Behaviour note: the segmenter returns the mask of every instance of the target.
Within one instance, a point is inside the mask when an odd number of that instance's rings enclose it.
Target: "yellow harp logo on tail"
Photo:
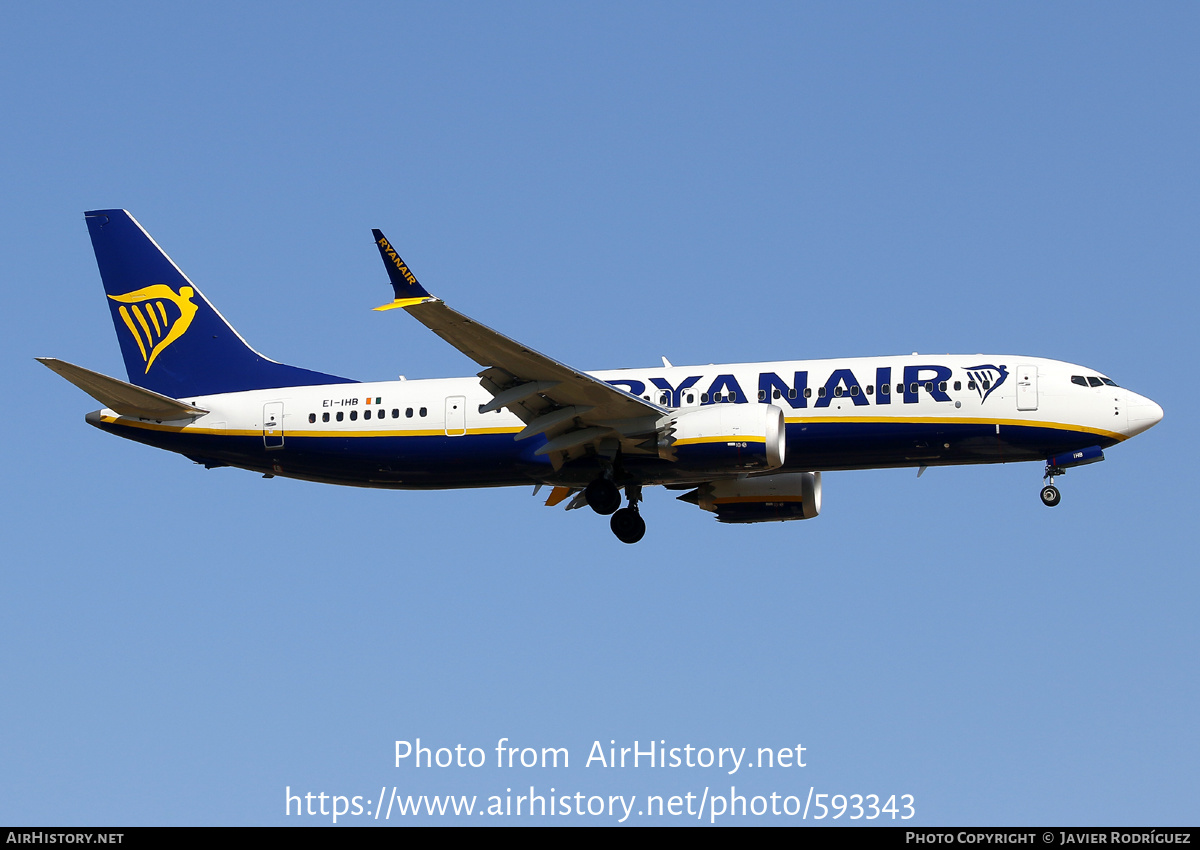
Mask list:
[[[112,300],[120,302],[119,314],[136,341],[145,362],[147,374],[158,355],[186,332],[199,308],[190,301],[195,293],[191,286],[182,286],[177,294],[166,284],[156,284],[119,296],[107,296]],[[168,304],[174,308],[168,311]]]

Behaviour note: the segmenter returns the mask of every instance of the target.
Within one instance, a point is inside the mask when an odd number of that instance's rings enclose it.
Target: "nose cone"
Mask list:
[[[1161,406],[1149,399],[1131,392],[1129,392],[1126,406],[1128,419],[1128,428],[1126,432],[1130,437],[1147,430],[1163,419],[1164,412]]]

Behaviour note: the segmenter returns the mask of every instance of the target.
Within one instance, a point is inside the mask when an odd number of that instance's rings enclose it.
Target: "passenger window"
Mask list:
[[[933,392],[933,384],[931,381],[925,383],[924,387],[926,392],[931,393]]]
[[[858,395],[861,389],[856,385],[850,388],[850,393],[852,397]]]
[[[421,417],[425,417],[427,414],[427,408],[423,407],[421,407],[419,411],[420,418]]]
[[[990,380],[984,380],[982,383],[982,389],[987,390],[991,388],[991,384]]]
[[[407,418],[412,418],[414,414],[414,410],[410,407],[411,408],[407,408],[405,414]]]
[[[315,423],[316,421],[316,414],[314,413],[310,413],[308,419],[309,423]]]
[[[350,415],[350,421],[356,421],[358,417],[358,410],[351,410]]]
[[[686,400],[688,404],[694,404],[695,400],[695,396],[694,393],[688,393]]]
[[[948,386],[947,382],[939,382],[938,388],[940,392],[945,392]]]
[[[804,396],[806,399],[812,397],[812,389],[807,387],[804,391]]]
[[[834,388],[834,397],[841,397],[843,394],[843,388],[839,385]]]
[[[914,382],[910,384],[909,390],[911,394],[917,394],[919,385]]]
[[[322,421],[325,422],[329,422],[330,420],[330,415],[327,411],[322,414]]]
[[[968,390],[975,391],[977,388],[976,382],[973,379],[968,382]]]
[[[369,421],[372,417],[372,413],[371,409],[364,410],[364,419]]]
[[[904,392],[904,383],[896,383],[896,394],[900,394]],[[913,390],[915,393],[915,384]]]
[[[392,419],[399,418],[400,413],[399,409],[392,409],[391,413]]]
[[[956,391],[960,391],[962,387],[961,382],[962,381],[955,381],[954,384],[954,390]]]
[[[660,406],[668,406],[670,401],[669,393],[664,392],[660,396],[659,402]]]
[[[774,389],[772,395],[773,399],[777,400],[781,398],[782,395],[779,389]]]
[[[766,399],[767,394],[765,390],[760,389],[758,393],[758,398],[759,402],[767,400]]]
[[[339,410],[336,414],[336,420],[339,422],[343,421],[344,417],[344,412]]]
[[[788,399],[795,399],[797,395],[796,388],[792,388],[788,390]]]
[[[818,390],[818,398],[822,398],[826,397],[827,391],[825,387],[820,387]]]
[[[890,384],[884,384],[880,386],[880,391],[881,395],[890,395]]]
[[[874,389],[873,385],[867,385],[866,390],[866,394],[868,395],[872,395],[874,390]]]
[[[706,404],[708,401],[708,394],[706,393],[702,393],[700,397],[701,401],[702,404]]]

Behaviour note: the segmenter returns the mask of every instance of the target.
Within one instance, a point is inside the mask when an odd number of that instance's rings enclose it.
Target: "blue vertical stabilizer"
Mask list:
[[[253,350],[217,311],[131,215],[123,210],[99,210],[84,213],[130,382],[171,398],[293,386],[354,383],[349,379],[276,363]]]

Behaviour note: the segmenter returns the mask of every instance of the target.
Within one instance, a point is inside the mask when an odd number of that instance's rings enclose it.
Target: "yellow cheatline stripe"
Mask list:
[[[774,495],[764,495],[760,496],[754,496],[715,498],[711,501],[716,505],[736,503],[788,502],[793,502],[800,503],[804,501],[801,497]]]
[[[284,428],[282,433],[286,437],[342,438],[347,437],[402,437],[447,436],[444,429],[404,430],[381,431],[375,430],[322,430],[288,429]],[[205,435],[238,436],[261,436],[263,431],[259,429],[252,430],[238,429],[216,429],[187,426],[177,426],[105,415],[101,417],[101,421],[107,424],[114,424],[148,430]],[[466,436],[472,436],[494,434],[513,434],[519,432],[519,428],[468,429]]]
[[[672,444],[674,446],[700,444],[713,443],[742,442],[766,443],[765,437],[761,437],[740,435],[731,435],[727,436],[699,437],[681,439]]]
[[[1003,425],[1015,427],[1036,427],[1099,435],[1122,441],[1128,438],[1115,432],[1078,425],[1022,420],[967,419],[869,417],[815,417],[811,418],[790,418],[786,420],[789,424],[832,423],[945,424],[968,424]],[[445,436],[445,429],[403,430],[310,430],[296,428],[285,430],[285,434],[297,437],[383,437],[406,436]],[[253,436],[262,434],[260,430],[220,430],[182,426],[174,426],[103,415],[102,422],[152,430],[238,436]],[[677,441],[674,445],[687,445],[722,442],[766,442],[763,438],[739,436],[692,438]],[[517,427],[469,428],[466,435],[516,434],[522,429]]]
[[[135,327],[133,322],[128,313],[127,307],[123,305],[119,307],[119,313],[136,341],[144,361],[147,359],[146,351],[139,334]]]
[[[396,299],[392,302],[372,309],[375,311],[383,311],[410,306],[428,301],[435,300],[431,297],[427,296],[400,299]]]
[[[998,425],[1014,427],[1045,428],[1095,434],[1124,442],[1127,437],[1116,432],[1080,425],[1037,420],[1002,419],[972,417],[953,418],[941,417],[894,417],[854,416],[801,417],[785,417],[786,424],[859,424],[864,423],[905,424],[986,425]]]
[[[296,437],[315,437],[319,438],[344,437],[376,437],[447,436],[444,429],[382,430],[312,430],[300,428],[285,429],[285,435]],[[466,435],[512,434],[516,433],[521,429],[515,428],[488,428],[486,429],[469,429]],[[457,434],[453,436],[462,436],[462,434]]]

